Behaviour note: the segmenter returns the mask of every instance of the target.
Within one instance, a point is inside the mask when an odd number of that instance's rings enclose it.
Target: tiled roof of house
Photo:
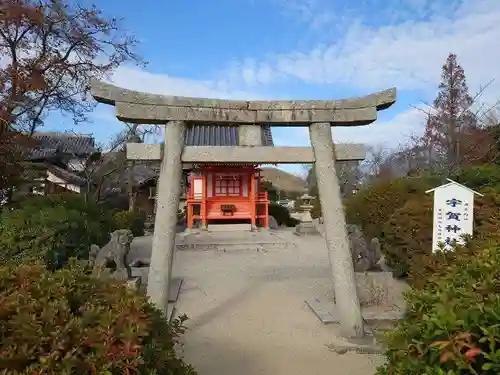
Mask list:
[[[187,127],[185,139],[185,145],[190,146],[238,146],[239,142],[238,131],[238,125],[231,126],[233,125],[226,126],[222,125],[197,125],[199,124]],[[273,140],[270,126],[266,125],[262,125],[262,144],[265,146],[273,146]]]
[[[48,165],[47,170],[51,172],[56,176],[64,180],[66,183],[75,185],[80,186],[85,186],[86,184],[86,179],[80,176],[76,173],[53,165]]]
[[[96,151],[94,138],[90,135],[82,134],[55,132],[41,132],[37,133],[34,133],[32,137],[37,141],[38,145],[30,153],[29,157],[31,160],[48,158],[60,154],[69,154],[77,157],[88,155]]]

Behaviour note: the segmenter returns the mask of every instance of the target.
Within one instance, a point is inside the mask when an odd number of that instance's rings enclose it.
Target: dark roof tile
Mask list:
[[[88,155],[96,151],[94,138],[89,135],[70,133],[50,132],[46,133],[39,132],[41,133],[34,133],[32,137],[37,141],[38,146],[31,151],[29,158],[32,159],[41,159],[46,158],[60,154],[70,154],[76,156],[83,156]]]
[[[190,146],[238,146],[239,142],[238,125],[192,125],[187,128],[185,139],[185,145]],[[271,128],[269,125],[262,125],[262,144],[265,146],[272,146],[273,142]]]

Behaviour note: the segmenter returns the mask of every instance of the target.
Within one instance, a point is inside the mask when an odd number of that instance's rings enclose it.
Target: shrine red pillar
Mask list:
[[[250,173],[250,185],[249,190],[251,206],[251,224],[253,230],[256,226],[256,212],[255,191],[255,178],[253,169]]]
[[[193,176],[190,176],[190,182],[187,193],[187,207],[186,205],[187,211],[187,228],[192,230],[193,226],[193,204],[192,206],[193,193],[192,191],[194,183],[193,180]]]
[[[201,221],[202,219],[201,226],[204,229],[208,228],[207,227],[207,173],[204,169],[204,171],[202,171],[202,196],[201,209],[200,207],[201,213]]]

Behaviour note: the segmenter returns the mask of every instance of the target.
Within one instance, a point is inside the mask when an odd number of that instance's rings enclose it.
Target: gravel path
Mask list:
[[[175,258],[174,276],[184,277],[184,281],[177,307],[178,312],[187,314],[190,319],[187,323],[189,330],[185,336],[184,354],[186,361],[193,364],[200,375],[255,375],[259,374],[278,375],[373,375],[376,367],[382,360],[381,356],[350,353],[340,355],[332,352],[325,346],[337,335],[336,326],[323,326],[303,301],[315,295],[326,297],[330,295],[329,265],[323,238],[299,238],[288,232],[281,232],[280,237],[295,242],[299,246],[262,252],[252,251],[178,251]],[[146,257],[151,245],[151,236],[135,239],[133,252],[141,257]]]

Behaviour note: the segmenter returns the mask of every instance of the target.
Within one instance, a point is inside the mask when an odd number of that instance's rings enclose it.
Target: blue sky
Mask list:
[[[425,108],[421,101],[432,101],[436,93],[441,67],[449,52],[456,53],[465,70],[472,93],[492,79],[497,79],[485,92],[482,100],[493,104],[500,96],[500,50],[497,46],[500,35],[500,0],[358,0],[248,0],[134,1],[102,0],[96,4],[108,13],[123,18],[125,27],[140,40],[139,52],[150,64],[144,69],[129,65],[119,68],[113,76],[114,83],[127,88],[161,94],[248,99],[332,99],[361,95],[395,86],[398,90],[398,103],[380,115],[376,123],[367,127],[334,129],[335,142],[359,142],[394,147],[404,142],[412,135],[421,133],[425,115],[413,106]],[[114,117],[113,109],[100,104],[92,116],[93,123],[74,126],[67,120],[47,123],[46,130],[67,129],[94,134],[99,141],[105,142],[123,127]],[[306,129],[273,129],[276,144],[309,145]]]

